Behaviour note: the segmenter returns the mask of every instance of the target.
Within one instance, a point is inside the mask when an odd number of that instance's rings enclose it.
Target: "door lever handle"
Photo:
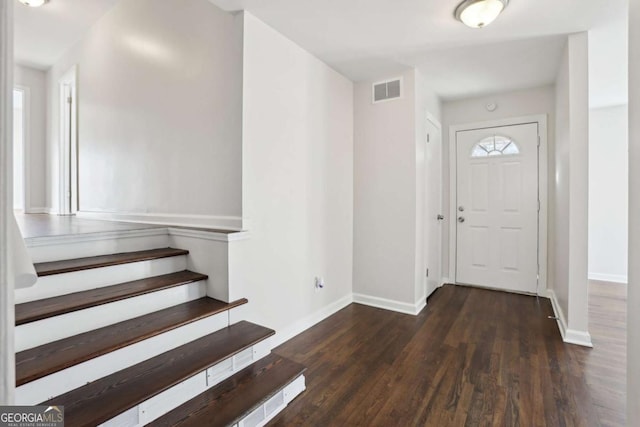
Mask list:
[[[440,220],[444,220],[444,216],[440,214],[438,215],[437,216],[437,220],[442,221]]]

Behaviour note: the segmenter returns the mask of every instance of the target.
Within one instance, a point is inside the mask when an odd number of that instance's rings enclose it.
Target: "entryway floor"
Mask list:
[[[555,320],[547,318],[554,314],[548,299],[446,284],[430,298],[427,308],[415,317],[356,304],[349,306],[277,348],[273,351],[307,366],[307,390],[287,407],[270,425],[275,426],[461,426],[465,425],[582,426],[623,426],[625,402],[624,325],[612,325],[612,319],[604,313],[615,303],[615,318],[622,321],[625,304],[617,297],[614,302],[603,298],[613,289],[593,287],[592,320],[593,349],[563,343]]]

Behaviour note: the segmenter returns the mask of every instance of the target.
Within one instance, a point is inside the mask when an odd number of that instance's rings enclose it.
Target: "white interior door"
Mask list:
[[[457,228],[456,281],[460,283],[536,294],[538,278],[538,157],[539,143],[537,123],[525,124],[456,132],[457,166]]]
[[[427,297],[441,284],[442,239],[442,144],[441,129],[430,121],[427,121],[427,140],[425,154],[426,183],[425,206],[426,221],[425,226],[425,264],[427,268]]]

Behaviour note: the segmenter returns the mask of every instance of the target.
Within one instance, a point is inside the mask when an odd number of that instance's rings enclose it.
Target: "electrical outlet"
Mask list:
[[[321,290],[324,289],[325,285],[324,280],[322,277],[316,277],[315,280],[315,288],[316,292]]]

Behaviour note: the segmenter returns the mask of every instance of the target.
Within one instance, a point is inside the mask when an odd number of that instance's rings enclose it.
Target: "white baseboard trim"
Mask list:
[[[426,297],[413,304],[377,297],[355,293],[353,295],[353,302],[365,305],[411,315],[417,315],[426,305]]]
[[[173,226],[204,228],[237,231],[242,230],[242,218],[238,216],[225,216],[203,215],[151,213],[100,212],[93,211],[78,211],[75,215],[81,218],[109,220],[113,221],[132,222],[150,224],[155,224]]]
[[[27,214],[50,214],[52,210],[51,208],[41,207],[30,207],[24,212]]]
[[[591,280],[609,282],[628,284],[628,277],[625,275],[617,275],[598,273],[588,272],[588,279]]]
[[[455,282],[452,282],[450,278],[446,277],[444,277],[441,279],[441,283],[440,286],[442,286],[446,284],[452,284]]]
[[[559,304],[554,291],[550,289],[547,291],[547,295],[551,302],[554,313],[557,318],[558,325],[563,341],[563,342],[588,347],[593,347],[593,346],[589,332],[578,331],[568,328],[566,322],[564,313]]]
[[[340,299],[309,315],[278,331],[275,336],[270,339],[274,348],[280,345],[306,330],[349,305],[353,302],[352,294],[348,294]]]
[[[570,329],[566,329],[566,334],[564,338],[565,343],[573,344],[582,346],[592,348],[593,346],[590,334],[588,332],[578,331]]]

